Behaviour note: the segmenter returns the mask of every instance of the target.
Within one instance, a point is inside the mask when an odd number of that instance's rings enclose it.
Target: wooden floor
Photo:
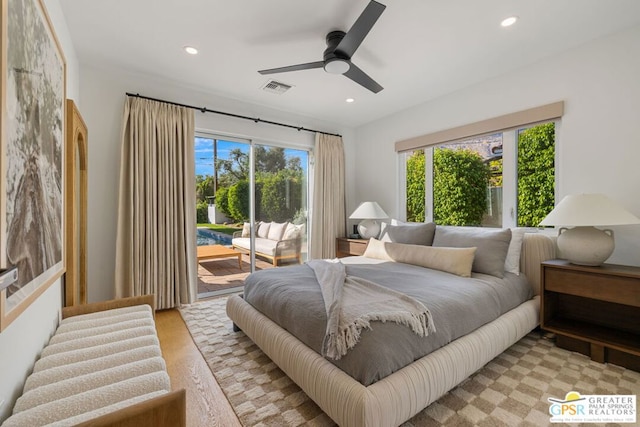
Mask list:
[[[241,427],[240,423],[194,342],[180,314],[177,309],[156,311],[156,326],[163,354],[171,381],[172,389],[186,388],[187,397],[187,427]]]

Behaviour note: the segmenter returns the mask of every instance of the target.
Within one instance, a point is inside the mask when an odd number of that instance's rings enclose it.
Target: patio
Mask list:
[[[236,257],[220,259],[203,260],[198,263],[198,294],[200,298],[211,296],[232,288],[243,287],[244,279],[250,274],[250,260],[248,254],[242,254],[241,260],[242,270],[238,268],[238,261]],[[256,271],[264,269],[275,268],[271,263],[256,256]],[[287,264],[283,262],[281,266],[291,265],[295,263]]]

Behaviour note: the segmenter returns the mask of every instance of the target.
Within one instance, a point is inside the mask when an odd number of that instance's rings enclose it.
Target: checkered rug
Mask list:
[[[468,379],[402,425],[403,427],[432,426],[541,426],[550,425],[548,397],[563,398],[570,390],[583,394],[640,394],[640,373],[613,365],[597,363],[582,355],[557,348],[552,342],[541,337],[539,333],[532,332],[482,368]],[[218,298],[182,307],[180,311],[193,338],[241,422],[245,426],[335,426],[332,420],[303,392],[242,332],[235,333],[225,311],[226,298]]]

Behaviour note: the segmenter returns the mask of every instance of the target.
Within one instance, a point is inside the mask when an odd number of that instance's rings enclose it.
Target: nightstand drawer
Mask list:
[[[362,255],[366,249],[366,245],[358,242],[346,241],[340,241],[339,246],[340,252],[348,253],[354,255]]]
[[[637,279],[626,277],[601,274],[588,273],[564,269],[544,268],[544,290],[567,294],[616,303],[640,307],[640,287]]]
[[[366,249],[369,240],[363,239],[358,239],[336,238],[336,256],[338,257],[363,255]]]

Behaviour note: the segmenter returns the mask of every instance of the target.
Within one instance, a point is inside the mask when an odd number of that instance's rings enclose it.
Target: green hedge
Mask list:
[[[196,203],[197,224],[198,223],[209,223],[208,212],[208,203],[205,201],[200,201]]]
[[[242,179],[228,189],[228,210],[230,215],[234,220],[243,221],[247,221],[249,218],[249,183]]]
[[[519,134],[518,157],[518,226],[537,226],[554,207],[555,199],[555,123],[548,123],[524,130]]]
[[[483,216],[487,209],[487,190],[490,174],[490,168],[483,161],[482,157],[475,152],[467,149],[455,149],[440,148],[435,150],[433,163],[434,173],[433,194],[434,200],[434,221],[440,225],[476,226],[481,224]]]

